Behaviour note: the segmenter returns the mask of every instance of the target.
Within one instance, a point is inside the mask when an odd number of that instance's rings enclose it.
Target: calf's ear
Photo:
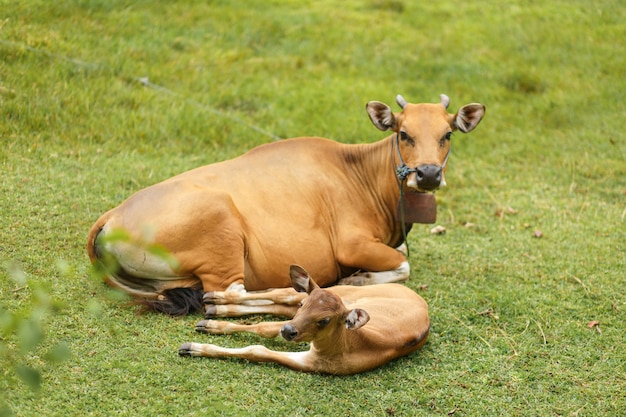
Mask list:
[[[348,313],[345,320],[346,328],[350,330],[355,330],[361,327],[367,323],[370,319],[370,317],[366,311],[359,308],[355,308]]]
[[[375,101],[371,101],[366,104],[366,110],[373,124],[381,131],[385,131],[390,129],[395,130],[396,124],[396,120],[395,116],[391,110],[389,106],[381,102]]]
[[[290,265],[290,276],[292,285],[294,289],[298,292],[305,292],[309,294],[315,289],[319,287],[313,280],[305,269],[298,265]]]
[[[473,130],[479,123],[482,119],[485,113],[485,106],[479,103],[473,103],[465,105],[461,108],[455,116],[453,123],[453,127],[459,130],[464,133],[467,133]]]

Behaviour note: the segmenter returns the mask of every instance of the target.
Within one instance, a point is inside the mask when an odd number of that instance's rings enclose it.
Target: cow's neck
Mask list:
[[[368,144],[347,145],[345,159],[348,165],[347,174],[360,192],[380,215],[384,216],[387,224],[390,229],[390,239],[397,239],[396,234],[401,233],[396,215],[396,210],[400,193],[395,175],[396,159],[392,145],[393,135],[377,142]]]
[[[348,330],[343,326],[337,326],[331,333],[326,335],[322,340],[315,340],[311,342],[311,350],[317,353],[319,357],[330,358],[350,352],[351,348],[357,345],[350,340],[353,335],[349,334],[350,330]]]

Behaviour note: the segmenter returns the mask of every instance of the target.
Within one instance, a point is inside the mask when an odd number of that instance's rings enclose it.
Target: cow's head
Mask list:
[[[450,99],[442,93],[440,104],[415,104],[407,103],[402,96],[398,95],[396,99],[398,104],[403,110],[399,113],[393,113],[388,105],[377,101],[367,102],[366,109],[373,124],[382,131],[393,130],[396,134],[391,140],[399,147],[394,152],[397,164],[408,166],[407,186],[421,192],[432,191],[445,184],[444,174],[450,149],[450,141],[452,133],[457,130],[466,133],[471,131],[478,125],[485,113],[485,106],[478,103],[473,103],[462,106],[456,114],[448,114],[447,109]]]
[[[288,341],[303,342],[322,342],[330,334],[343,327],[352,330],[360,328],[369,321],[369,315],[363,310],[358,308],[351,310],[347,309],[339,296],[319,287],[302,267],[293,264],[290,269],[290,275],[293,287],[299,292],[305,292],[309,294],[302,302],[301,306],[291,321],[285,324],[281,330],[282,337]]]

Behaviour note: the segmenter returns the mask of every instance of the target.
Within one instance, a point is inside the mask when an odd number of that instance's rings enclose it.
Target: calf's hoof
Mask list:
[[[178,352],[179,356],[191,356],[192,348],[192,344],[188,342],[186,343],[185,343],[180,347]]]
[[[196,331],[202,333],[208,333],[208,325],[210,321],[211,320],[202,320],[197,323],[196,322],[195,329]]]

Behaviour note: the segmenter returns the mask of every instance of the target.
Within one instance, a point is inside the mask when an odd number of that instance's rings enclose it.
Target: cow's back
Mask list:
[[[171,221],[158,241],[167,242],[170,229],[177,228],[176,221],[195,232],[220,234],[221,230],[210,230],[215,225],[202,223],[214,220],[215,215],[203,219],[203,214],[213,211],[215,205],[228,207],[228,198],[232,199],[234,213],[240,222],[245,246],[244,269],[246,289],[256,290],[290,285],[288,274],[289,265],[299,263],[318,277],[321,285],[328,286],[342,276],[335,251],[338,209],[343,217],[349,215],[350,206],[344,200],[350,197],[349,183],[341,162],[341,149],[346,146],[323,138],[297,138],[260,146],[237,158],[193,169],[138,192],[121,205],[126,224],[140,225],[142,218],[163,220],[163,216],[156,216],[156,212],[167,210],[181,215]],[[187,207],[194,207],[195,212],[186,212]],[[153,228],[163,227],[163,224],[148,225]],[[235,239],[239,236],[224,236],[224,239]]]

